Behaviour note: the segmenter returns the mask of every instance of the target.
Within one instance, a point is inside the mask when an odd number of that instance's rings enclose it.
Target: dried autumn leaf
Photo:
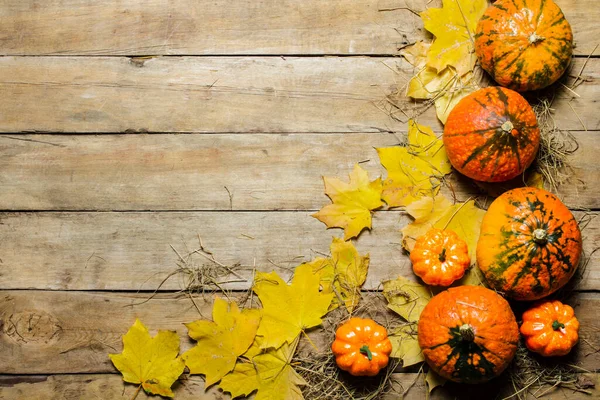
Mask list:
[[[473,37],[479,20],[488,6],[487,0],[443,0],[443,8],[430,8],[420,13],[425,28],[436,37],[427,54],[427,64],[439,72],[451,65],[460,77],[473,69],[477,58],[475,54]]]
[[[122,354],[108,354],[115,367],[123,374],[123,381],[131,383],[140,384],[145,391],[149,393],[167,397],[174,397],[171,387],[183,372],[185,364],[182,358],[177,356],[179,352],[179,338],[175,331],[159,331],[155,337],[151,337],[148,330],[138,318],[133,325],[123,337],[124,348]]]
[[[447,380],[436,373],[430,368],[427,373],[426,378],[425,376],[426,385],[427,383],[429,393],[431,393],[435,388],[439,386],[443,386],[447,381]]]
[[[287,285],[275,272],[267,273],[257,272],[253,289],[258,296],[263,306],[262,319],[256,334],[263,337],[263,348],[273,347],[278,348],[286,342],[290,343],[304,330],[321,324],[321,318],[328,310],[334,294],[320,292],[320,276],[314,273],[310,265],[304,264],[296,268],[291,285]]]
[[[376,149],[379,155],[381,164],[386,168],[388,175],[383,184],[382,198],[390,207],[405,206],[424,196],[432,196],[437,193],[442,177],[451,172],[451,166],[444,149],[442,140],[438,139],[430,127],[417,124],[414,120],[409,120],[408,145],[404,147],[399,146]]]
[[[411,326],[406,325],[390,334],[389,338],[392,343],[392,352],[390,356],[395,358],[399,358],[403,361],[402,366],[407,367],[424,361],[424,359],[421,348],[420,348],[416,334],[412,332]]]
[[[369,253],[362,257],[351,242],[347,242],[337,238],[333,238],[330,248],[331,254],[331,258],[318,258],[306,264],[309,265],[314,273],[319,275],[321,284],[323,288],[323,293],[332,293],[336,294],[333,299],[330,310],[338,307],[341,301],[350,313],[355,309],[359,302],[361,297],[360,290],[365,281],[367,276],[370,258]]]
[[[191,374],[205,374],[205,388],[217,382],[234,368],[237,358],[246,352],[253,343],[260,320],[260,311],[256,309],[247,309],[240,311],[236,303],[229,303],[222,299],[216,298],[213,307],[213,321],[201,320],[186,324],[189,336],[198,342],[196,346],[186,352],[182,356]]]
[[[388,307],[409,322],[417,322],[423,309],[432,297],[430,289],[416,282],[407,279],[403,277],[399,277],[396,279],[382,282],[383,286],[383,294],[388,302]]]
[[[457,73],[455,69],[451,67],[447,67],[440,71],[427,65],[427,55],[430,45],[422,42],[417,42],[416,44],[403,50],[402,55],[419,71],[411,79],[407,87],[407,96],[417,99],[433,99],[435,106],[437,115],[441,122],[445,123],[450,112],[455,105],[464,97],[480,88],[480,87],[472,71],[469,71],[462,76]]]
[[[324,207],[312,216],[326,224],[328,228],[337,227],[344,228],[344,240],[358,236],[361,231],[366,228],[371,229],[371,211],[380,208],[383,204],[381,200],[382,183],[380,178],[370,182],[366,171],[357,164],[349,175],[349,184],[334,177],[323,177],[325,186],[325,193],[331,199],[332,203]]]
[[[241,396],[247,396],[257,389],[255,400],[297,400],[304,399],[299,386],[306,385],[305,381],[293,368],[290,363],[299,341],[295,340],[291,345],[285,344],[278,349],[271,348],[267,352],[256,355],[249,362],[236,364],[234,370],[222,379],[219,386],[225,392],[229,392],[233,398]]]
[[[451,201],[442,195],[438,195],[432,198],[423,198],[409,205],[406,210],[415,220],[410,224],[406,226],[402,229],[403,239],[402,243],[404,248],[409,251],[411,250],[417,237],[421,236],[433,227],[443,229],[449,229],[455,232],[467,243],[473,264],[475,260],[475,249],[479,237],[480,227],[485,211],[477,207],[472,199],[463,203],[452,204]]]

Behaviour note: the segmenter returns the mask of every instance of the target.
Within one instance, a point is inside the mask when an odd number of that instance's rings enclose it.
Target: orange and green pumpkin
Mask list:
[[[581,234],[576,220],[567,207],[553,194],[541,189],[527,187],[510,190],[501,195],[491,204],[483,219],[476,251],[477,262],[489,285],[509,297],[518,300],[535,300],[547,296],[566,284],[576,271],[582,250]]]
[[[531,107],[519,93],[502,87],[488,87],[479,90],[463,98],[450,112],[443,133],[443,140],[448,157],[453,167],[463,174],[475,180],[489,182],[500,182],[509,180],[521,174],[533,161],[538,150],[540,139],[540,133],[535,115]]]
[[[487,381],[499,375],[510,363],[516,352],[519,335],[518,326],[514,315],[507,301],[495,292],[482,286],[458,286],[442,292],[432,298],[422,311],[418,324],[418,340],[425,359],[432,369],[444,378],[463,383],[478,383]]]
[[[555,82],[567,69],[573,53],[573,37],[571,28],[560,8],[551,0],[498,0],[487,9],[477,25],[475,37],[475,51],[482,67],[501,85],[519,91],[525,91],[541,89]]]

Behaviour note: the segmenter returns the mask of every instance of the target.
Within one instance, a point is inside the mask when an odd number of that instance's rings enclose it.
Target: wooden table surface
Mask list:
[[[181,279],[168,279],[155,298],[140,305],[176,266],[177,257],[171,246],[182,253],[198,247],[198,236],[218,260],[229,265],[240,263],[247,282],[230,283],[229,289],[248,289],[253,267],[290,276],[290,268],[328,250],[332,235],[340,235],[309,216],[327,203],[321,175],[344,177],[359,160],[372,176],[384,174],[373,147],[395,145],[408,127],[380,110],[385,98],[410,78],[413,68],[398,55],[401,47],[427,37],[419,18],[404,7],[419,11],[438,3],[424,0],[101,0],[2,0],[0,12],[0,399],[129,399],[136,386],[124,385],[106,354],[122,351],[121,337],[138,316],[154,333],[157,329],[177,329],[184,350],[191,346],[182,323],[198,319],[198,312],[181,290]],[[575,94],[559,86],[553,109],[557,125],[573,134],[581,146],[571,159],[574,177],[559,193],[577,215],[595,217],[600,209],[600,111],[600,58],[592,54],[600,39],[600,10],[597,0],[557,0],[574,29],[576,47],[571,74],[584,77]],[[584,230],[584,248],[591,261],[572,301],[582,322],[581,342],[567,361],[590,371],[600,370],[600,252],[592,254],[600,237],[600,218],[592,218]],[[383,279],[413,275],[407,257],[401,252],[399,231],[410,219],[398,210],[376,213],[373,232],[363,232],[356,244],[361,252],[371,252],[371,265],[365,289],[377,289]],[[174,391],[178,399],[227,399],[215,389],[204,395],[202,378],[192,377]],[[473,398],[463,385],[449,385],[434,392],[434,398]],[[471,183],[455,178],[456,195],[463,200],[479,192]],[[543,398],[591,398],[565,389],[553,391]],[[415,372],[397,372],[393,379],[407,387],[415,379]],[[406,398],[425,399],[425,384],[419,380]],[[432,109],[418,119],[442,132]],[[195,299],[205,316],[210,315],[212,297]],[[512,388],[495,386],[496,393],[512,393]],[[491,398],[490,385],[476,390]]]

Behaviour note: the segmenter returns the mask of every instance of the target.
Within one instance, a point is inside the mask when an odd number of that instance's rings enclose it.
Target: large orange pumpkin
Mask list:
[[[448,157],[453,167],[463,174],[478,181],[493,182],[507,181],[519,175],[533,162],[539,146],[540,134],[536,117],[531,107],[521,95],[511,90],[500,87],[488,87],[477,91],[462,99],[450,112],[444,129],[443,140]]]
[[[498,197],[489,207],[483,219],[476,251],[478,265],[490,286],[517,300],[536,300],[551,294],[567,283],[575,272],[579,262],[582,249],[581,234],[576,220],[567,207],[553,194],[541,189],[527,187],[510,190]]]
[[[487,381],[497,376],[508,366],[515,354],[519,337],[519,331],[515,317],[507,301],[492,290],[479,286],[459,286],[442,292],[431,299],[422,312],[418,324],[418,340],[426,361],[434,371],[443,377],[457,382],[478,383]]]
[[[519,91],[537,90],[552,84],[565,72],[571,60],[573,49],[573,37],[571,27],[559,7],[551,0],[523,0],[518,2],[513,0],[498,0],[488,8],[478,23],[475,36],[475,50],[482,67],[501,85]]]

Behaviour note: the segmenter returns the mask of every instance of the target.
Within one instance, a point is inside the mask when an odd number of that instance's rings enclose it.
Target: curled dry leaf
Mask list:
[[[123,337],[124,348],[122,354],[108,354],[115,367],[123,374],[123,380],[130,383],[139,384],[146,392],[167,397],[174,397],[171,387],[183,372],[185,364],[182,358],[178,357],[179,349],[179,338],[175,331],[159,331],[155,337],[151,337],[148,330],[138,318],[133,325]]]
[[[229,303],[224,300],[216,298],[213,307],[213,321],[201,320],[186,324],[189,336],[198,342],[196,346],[186,352],[182,356],[191,374],[205,374],[205,387],[210,387],[233,369],[238,357],[245,353],[254,341],[260,318],[260,309],[247,309],[240,311],[236,303]]]
[[[328,228],[337,227],[344,228],[344,240],[358,236],[363,229],[371,227],[371,211],[383,206],[381,199],[382,183],[380,177],[371,182],[366,171],[356,164],[349,176],[349,183],[344,182],[337,178],[331,177],[323,177],[326,195],[331,199],[332,203],[325,206],[312,216],[326,224]]]
[[[330,310],[338,307],[342,302],[351,314],[357,306],[361,297],[361,288],[365,281],[367,276],[370,259],[369,254],[362,256],[358,252],[352,243],[344,241],[338,238],[333,238],[330,248],[331,258],[324,258],[320,257],[310,262],[305,264],[310,266],[314,273],[319,275],[323,293],[335,293]]]
[[[431,298],[432,294],[429,288],[418,283],[407,279],[403,277],[399,277],[396,279],[382,282],[383,286],[383,294],[388,302],[388,307],[409,322],[417,322],[422,311]]]
[[[335,293],[325,293],[320,291],[320,276],[314,273],[310,265],[304,264],[296,268],[291,285],[284,282],[278,274],[274,272],[269,273],[257,272],[253,289],[262,303],[262,319],[256,334],[263,337],[262,348],[279,348],[285,343],[292,343],[303,330],[322,324],[321,317],[326,314]]]
[[[442,179],[445,175],[451,172],[451,166],[444,149],[442,140],[438,139],[430,127],[417,124],[414,120],[410,120],[408,130],[408,146],[398,146],[376,149],[379,155],[381,163],[387,170],[388,175],[383,184],[382,199],[391,207],[405,206],[424,196],[431,196],[437,193]]]
[[[306,381],[294,370],[290,363],[297,346],[298,340],[290,344],[283,344],[279,349],[271,348],[262,354],[255,351],[261,347],[260,342],[250,348],[253,354],[246,354],[247,362],[238,362],[233,371],[222,379],[219,386],[223,391],[231,394],[232,398],[248,395],[257,390],[254,400],[297,400],[304,399],[299,386],[306,385]]]
[[[427,384],[429,393],[431,393],[435,388],[440,386],[444,386],[447,381],[448,380],[442,377],[430,368],[427,373],[425,378],[426,384]]]
[[[433,43],[427,54],[427,64],[439,72],[449,66],[453,67],[458,75],[462,76],[472,70],[477,60],[475,52],[474,36],[478,21],[484,13],[488,6],[487,0],[443,0],[443,8],[430,8],[420,13],[425,28],[435,36]]]
[[[425,361],[415,332],[411,325],[405,325],[390,334],[389,338],[392,343],[392,350],[391,357],[402,359],[402,366],[406,367],[417,364],[423,361]]]

